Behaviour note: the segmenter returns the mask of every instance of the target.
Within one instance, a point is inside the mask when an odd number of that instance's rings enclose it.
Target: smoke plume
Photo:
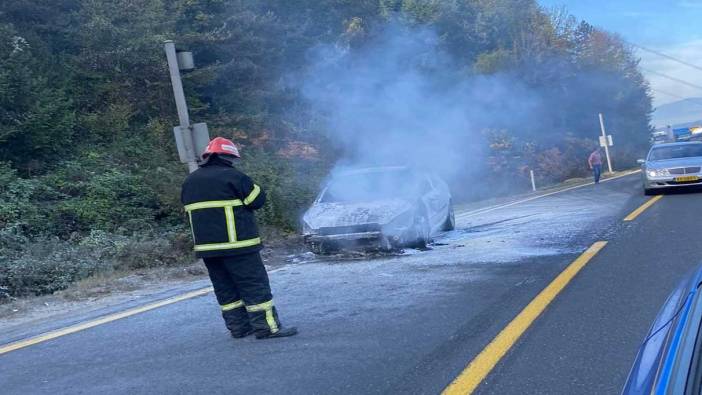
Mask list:
[[[304,96],[318,113],[323,114],[330,138],[344,152],[337,167],[391,165],[410,165],[436,172],[453,184],[478,177],[485,169],[487,143],[482,132],[484,128],[514,128],[533,119],[541,101],[518,81],[507,75],[477,75],[463,65],[458,64],[441,47],[441,38],[432,30],[425,27],[411,27],[392,22],[379,34],[360,48],[352,48],[338,43],[315,48],[309,55],[311,65],[304,77],[299,79]]]

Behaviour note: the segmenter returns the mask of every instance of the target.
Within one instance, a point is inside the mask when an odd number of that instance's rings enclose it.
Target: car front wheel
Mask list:
[[[426,247],[430,240],[430,236],[429,223],[427,217],[422,213],[417,213],[414,220],[413,232],[414,236],[413,239],[415,240],[410,240],[408,244],[409,247],[422,249]]]

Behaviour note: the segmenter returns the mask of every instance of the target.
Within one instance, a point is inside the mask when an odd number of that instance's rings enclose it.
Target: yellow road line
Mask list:
[[[470,363],[448,387],[443,391],[443,395],[471,394],[486,377],[501,359],[555,298],[568,284],[574,277],[607,243],[606,241],[598,241],[585,251],[562,272],[527,305]]]
[[[133,308],[120,312],[111,314],[100,318],[88,321],[45,333],[29,338],[0,346],[0,355],[46,341],[94,327],[100,325],[138,314],[189,299],[204,295],[212,291],[212,287],[207,287],[176,296],[156,302]]]
[[[636,218],[647,209],[663,197],[663,195],[658,195],[651,198],[624,218],[624,221],[632,221]]]

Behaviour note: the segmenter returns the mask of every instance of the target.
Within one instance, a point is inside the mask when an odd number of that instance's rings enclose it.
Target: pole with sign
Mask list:
[[[601,129],[602,134],[599,138],[600,142],[600,146],[604,147],[608,166],[609,173],[613,173],[609,151],[608,147],[613,145],[612,136],[606,134],[605,126],[604,125],[603,114],[599,112],[599,118]]]
[[[190,124],[188,110],[181,79],[180,70],[190,70],[194,69],[194,65],[192,53],[184,51],[177,51],[174,42],[169,40],[164,43],[164,48],[166,53],[173,90],[175,100],[180,124],[173,129],[180,160],[188,165],[189,173],[198,169],[199,154],[202,152],[209,142],[209,136],[207,125],[203,123]]]

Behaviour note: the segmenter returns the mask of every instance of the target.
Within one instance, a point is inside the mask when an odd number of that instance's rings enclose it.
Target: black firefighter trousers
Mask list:
[[[256,335],[265,335],[278,332],[281,326],[273,302],[268,275],[258,252],[241,255],[209,258],[203,259],[208,271],[214,290],[215,295],[220,306],[226,326],[234,336],[240,336],[250,332],[252,328]]]

